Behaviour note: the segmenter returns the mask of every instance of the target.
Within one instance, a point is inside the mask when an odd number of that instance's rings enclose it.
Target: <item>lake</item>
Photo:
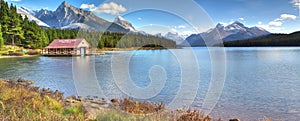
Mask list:
[[[34,80],[36,86],[58,90],[64,92],[64,96],[77,95],[96,95],[104,97],[108,99],[112,98],[133,97],[136,99],[147,100],[171,104],[174,99],[179,99],[183,102],[193,102],[191,107],[201,109],[211,83],[211,79],[213,74],[210,52],[205,48],[192,48],[194,55],[190,55],[188,48],[171,50],[147,50],[129,51],[109,53],[102,56],[76,57],[43,57],[21,58],[10,58],[0,59],[0,78],[7,79],[14,79],[23,78],[29,80]],[[226,56],[225,60],[215,60],[216,64],[226,63],[226,78],[223,86],[221,81],[219,86],[224,87],[218,101],[213,107],[211,113],[214,117],[231,118],[237,118],[251,120],[255,120],[265,116],[277,120],[300,120],[300,48],[294,47],[252,47],[248,48],[225,48]],[[177,106],[186,108],[190,105],[179,105],[175,103]],[[186,79],[190,79],[190,81],[182,81]],[[182,95],[178,96],[181,91]]]

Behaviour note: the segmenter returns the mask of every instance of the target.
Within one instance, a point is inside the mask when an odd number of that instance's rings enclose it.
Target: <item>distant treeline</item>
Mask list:
[[[224,42],[224,46],[227,47],[252,47],[257,46],[255,47],[264,46],[300,46],[300,30],[299,32],[295,32],[290,34],[272,34],[255,38],[244,40],[232,41],[228,42]]]
[[[175,48],[177,47],[176,42],[171,40],[160,37],[158,37],[150,35],[145,35],[137,33],[129,33],[125,34],[125,33],[105,32],[87,31],[79,31],[77,34],[77,38],[85,38],[93,47],[102,48],[121,48],[140,47],[160,47],[162,46],[166,48]]]
[[[63,39],[70,38],[68,39],[79,38],[83,38],[87,40],[92,46],[101,48],[108,47],[106,48],[118,47],[122,48],[131,47],[136,47],[149,46],[153,47],[157,46],[172,47],[176,47],[176,43],[174,41],[154,36],[138,34],[134,33],[127,34],[121,33],[101,32],[80,30],[81,31],[75,30],[66,30],[47,28],[41,28],[36,22],[30,21],[27,17],[23,18],[20,14],[17,13],[17,8],[12,3],[9,7],[8,3],[3,0],[0,0],[1,5],[0,8],[0,49],[4,45],[14,45],[21,46],[25,48],[31,48],[33,49],[46,47],[50,43],[55,39]]]
[[[125,48],[134,47],[160,47],[171,48],[175,48],[176,46],[176,42],[167,39],[149,35],[145,35],[132,33],[131,34],[117,33],[109,33],[105,32],[107,33],[103,33],[98,44],[98,48],[111,47]]]

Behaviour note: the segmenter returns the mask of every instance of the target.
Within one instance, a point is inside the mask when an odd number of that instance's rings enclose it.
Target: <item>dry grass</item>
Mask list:
[[[31,55],[39,55],[41,53],[37,50],[28,50],[30,51],[26,52],[26,54]]]
[[[39,90],[37,87],[30,87],[31,83],[26,82],[22,83],[23,82],[9,81],[0,81],[0,120],[6,120],[10,121],[19,120],[25,121],[29,120],[36,121],[51,120],[56,121],[71,120],[84,120],[84,115],[83,106],[79,105],[70,106],[65,108],[62,100],[62,94],[57,92],[46,91],[46,89]]]
[[[40,89],[37,87],[32,86],[33,82],[27,81],[20,79],[16,81],[2,81],[0,78],[0,120],[11,121],[19,120],[24,121],[30,120],[31,121],[69,121],[79,121],[86,120],[87,116],[87,112],[81,103],[68,103],[67,99],[63,98],[63,94],[57,91],[52,91],[48,89]],[[146,101],[136,101],[126,98],[122,99],[113,99],[110,104],[114,108],[107,108],[102,112],[98,115],[96,120],[101,121],[137,121],[141,120],[146,121],[211,121],[215,119],[197,110],[188,110],[172,111],[168,110],[164,104],[160,103],[154,103]],[[271,118],[265,118],[257,120],[260,121],[271,121]]]
[[[129,113],[138,114],[144,114],[155,113],[166,109],[166,106],[164,104],[160,103],[153,103],[146,101],[134,101],[128,98],[123,98],[125,99],[120,99],[118,102],[117,100],[118,104],[118,105],[120,109]]]
[[[111,119],[120,119],[127,121],[134,120],[138,120],[143,119],[141,120],[156,121],[170,121],[168,120],[175,121],[212,121],[212,118],[208,115],[206,115],[200,111],[192,110],[173,111],[167,110],[166,106],[162,103],[154,103],[146,101],[134,101],[130,99],[126,98],[122,99],[115,99],[111,100],[112,104],[115,104],[116,109],[118,109],[121,111],[115,111],[111,112],[106,115],[102,114],[103,115],[99,115],[98,119],[104,120]]]
[[[205,115],[205,114],[199,111],[195,110],[188,110],[182,114],[177,121],[211,121],[212,119],[209,115]]]

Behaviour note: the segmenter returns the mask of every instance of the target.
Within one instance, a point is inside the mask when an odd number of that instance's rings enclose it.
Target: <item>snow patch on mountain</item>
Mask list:
[[[192,34],[185,34],[172,31],[168,32],[165,34],[159,33],[152,35],[154,36],[162,38],[164,38],[172,40],[176,42],[176,44],[180,45],[180,44],[184,42],[187,37],[191,35]]]
[[[44,27],[50,27],[50,26],[37,18],[31,14],[33,12],[28,9],[25,9],[25,7],[20,7],[22,8],[17,9],[17,13],[20,14],[21,14],[21,15],[24,19],[27,15],[28,20],[31,21],[35,21],[39,26]]]
[[[137,32],[137,31],[132,25],[132,24],[122,17],[121,16],[117,16],[114,21],[114,23],[115,23],[125,28],[126,29],[130,30],[132,32]]]
[[[82,30],[80,29],[87,30],[93,30],[95,29],[83,23],[73,23],[66,26],[60,28],[63,29],[68,29],[71,30],[69,29],[74,30]]]
[[[106,20],[95,15],[93,12],[77,8],[68,3],[64,1],[59,6],[55,11],[45,10],[47,9],[42,9],[38,11],[35,11],[35,17],[43,21],[53,28],[66,29],[78,29],[91,30],[100,31],[105,32],[103,31],[116,32],[125,33],[129,31],[121,26],[112,22],[110,22]]]
[[[270,34],[271,33],[262,28],[258,27],[247,27],[243,24],[237,21],[229,25],[225,26],[225,25],[220,23],[215,26],[217,27],[208,30],[208,31],[198,34],[194,34],[186,38],[187,41],[193,46],[201,46],[205,45],[204,39],[208,41],[218,40],[222,39],[224,41],[228,41],[241,40],[248,39],[256,37]]]

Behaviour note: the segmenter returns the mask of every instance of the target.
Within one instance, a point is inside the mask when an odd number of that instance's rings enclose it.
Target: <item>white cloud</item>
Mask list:
[[[297,18],[297,16],[290,14],[281,14],[279,18],[274,19],[274,20],[269,22],[268,24],[263,24],[260,20],[257,25],[259,27],[261,27],[269,31],[278,31],[276,32],[284,30],[286,28],[281,27],[284,25],[282,24],[286,22],[286,20],[296,20]]]
[[[141,19],[143,18],[138,18],[139,21],[143,20]]]
[[[239,20],[244,21],[246,19],[243,18],[239,18]]]
[[[225,26],[229,25],[229,23],[223,22],[218,22],[221,24]]]
[[[177,30],[173,28],[172,27],[171,32],[177,32]]]
[[[108,2],[110,3],[105,3],[100,5],[97,7],[96,8],[94,4],[83,4],[79,7],[85,9],[89,9],[91,11],[98,13],[104,13],[116,15],[122,13],[126,12],[128,10],[123,6],[114,2]]]
[[[297,19],[297,16],[289,14],[281,14],[280,18],[278,19],[283,20],[284,20],[288,19],[293,20]]]
[[[119,4],[113,2],[102,4],[98,7],[94,9],[96,10],[92,10],[98,13],[106,13],[115,15],[121,13],[126,12],[127,10],[126,8]]]
[[[297,7],[295,8],[300,9],[300,1],[298,0],[292,0],[291,3],[293,3],[294,7]]]
[[[266,29],[268,31],[279,31],[283,29],[279,27],[275,27],[268,25],[256,25],[259,27]]]
[[[91,9],[89,10],[95,9],[95,5],[93,4],[88,5],[90,4],[82,4],[80,7],[80,8],[85,9]]]
[[[187,27],[184,25],[177,25],[179,26],[174,26],[175,29],[185,29]]]
[[[270,21],[268,25],[272,26],[276,26],[277,27],[282,26],[283,23],[279,21],[271,21],[271,23]]]
[[[262,22],[260,21],[259,20],[258,25],[262,25]]]
[[[176,26],[178,27],[176,28],[183,29],[187,27],[183,25],[179,25],[180,26]]]
[[[297,19],[297,16],[290,14],[281,14],[280,17],[268,23],[269,26],[278,27],[282,26],[284,24],[282,23],[286,21],[284,20],[293,20]]]
[[[184,35],[188,35],[188,36],[196,33],[197,32],[191,31],[184,31],[179,34]]]

